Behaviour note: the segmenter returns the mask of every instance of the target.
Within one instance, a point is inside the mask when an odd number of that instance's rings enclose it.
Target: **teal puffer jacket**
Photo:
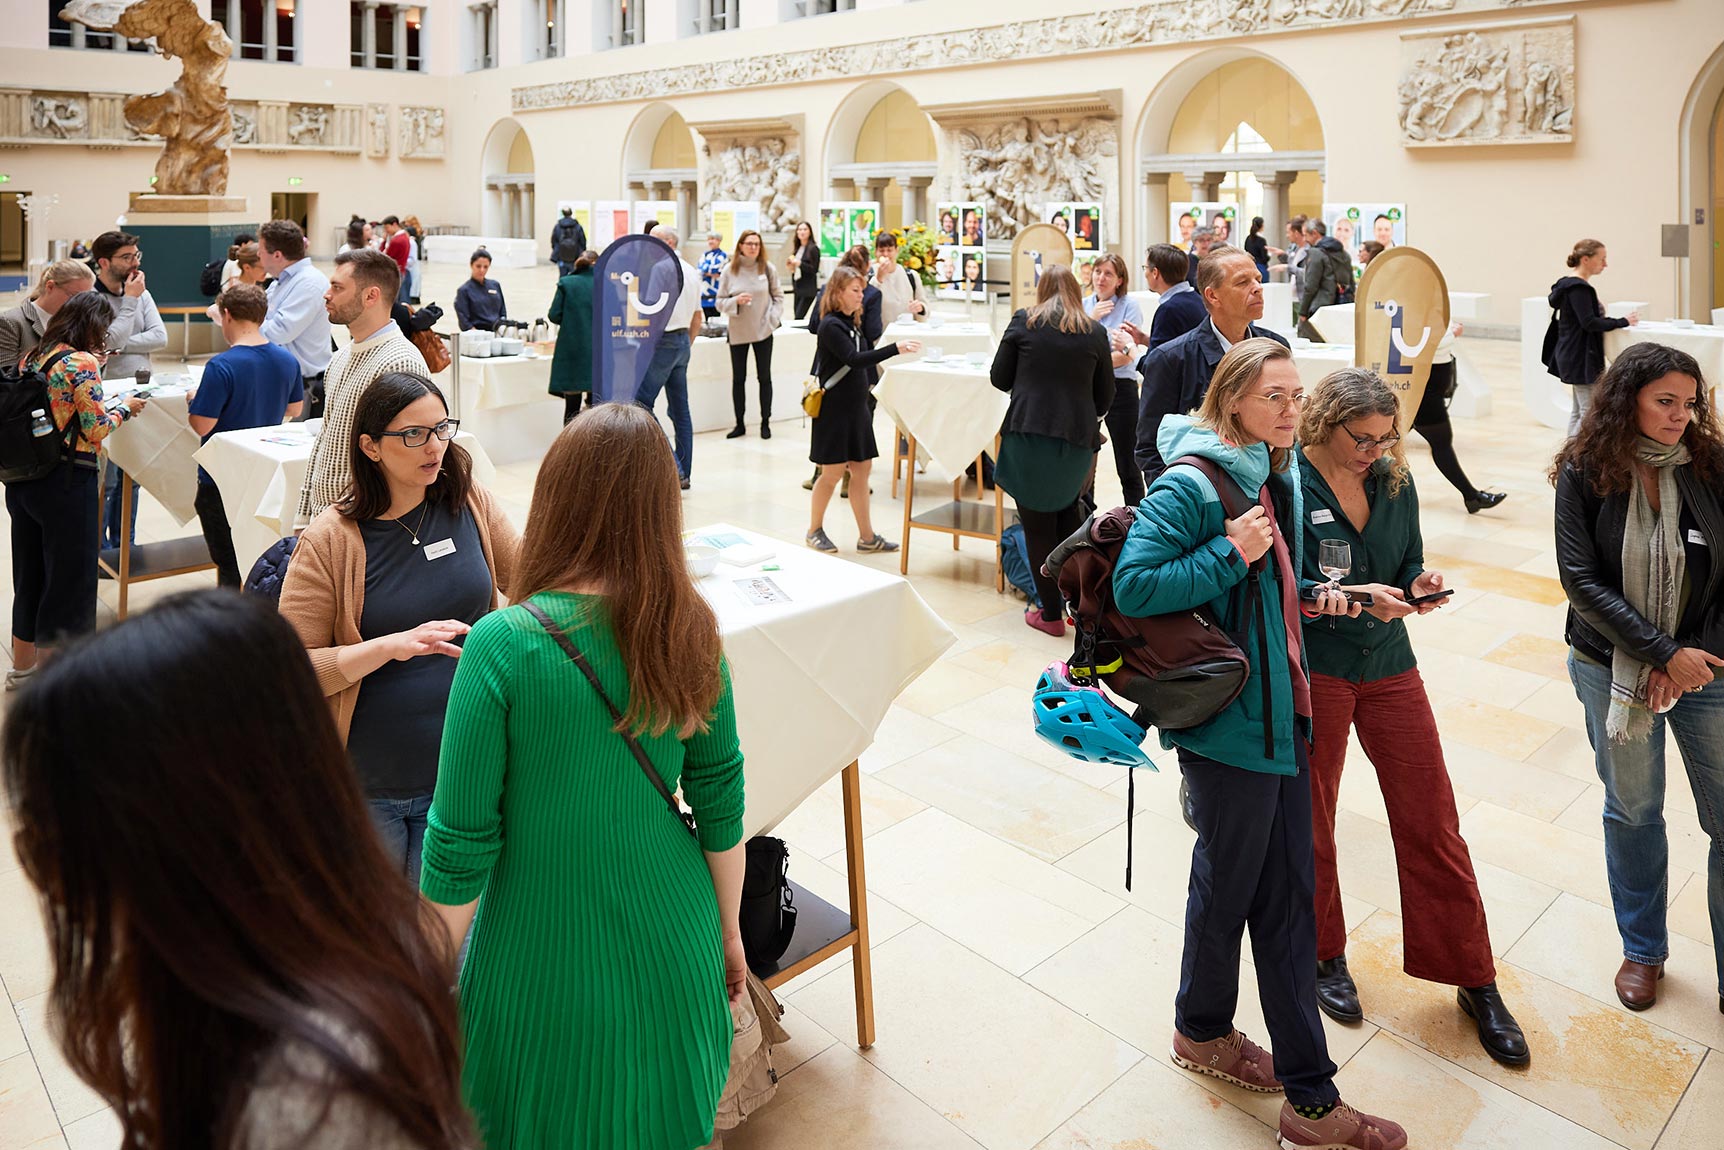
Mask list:
[[[1287,656],[1287,633],[1277,575],[1272,560],[1260,570],[1257,619],[1240,620],[1246,597],[1233,593],[1249,571],[1238,549],[1225,536],[1223,504],[1205,476],[1191,468],[1175,467],[1158,477],[1137,509],[1134,523],[1113,572],[1115,601],[1123,613],[1147,616],[1186,610],[1205,604],[1231,634],[1245,633],[1251,675],[1239,697],[1216,717],[1197,727],[1160,733],[1163,748],[1181,747],[1216,761],[1258,772],[1290,775],[1298,773],[1293,738],[1310,739],[1309,719],[1294,714],[1293,688]],[[1269,483],[1278,523],[1289,543],[1294,573],[1301,571],[1302,492],[1295,458],[1288,472],[1272,475],[1267,445],[1235,447],[1185,416],[1165,418],[1158,436],[1158,449],[1167,461],[1195,454],[1221,465],[1249,496]],[[1264,714],[1263,675],[1269,676],[1270,714]],[[1261,632],[1268,644],[1267,668],[1258,656]],[[1266,756],[1265,725],[1271,733],[1273,754]]]

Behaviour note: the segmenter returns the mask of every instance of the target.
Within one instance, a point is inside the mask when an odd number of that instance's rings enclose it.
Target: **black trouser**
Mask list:
[[[88,467],[65,462],[42,479],[6,485],[5,502],[9,514],[13,587],[12,633],[18,640],[50,646],[94,629],[97,598],[97,529],[99,478],[92,455]]]
[[[1433,461],[1442,475],[1467,499],[1479,495],[1462,468],[1453,447],[1453,431],[1448,412],[1448,394],[1452,386],[1456,369],[1452,359],[1449,363],[1432,364],[1424,396],[1414,418],[1413,430],[1429,442]]]
[[[1274,1054],[1275,1071],[1294,1105],[1324,1105],[1338,1098],[1316,997],[1316,933],[1311,790],[1307,749],[1301,736],[1294,734],[1297,775],[1277,775],[1244,770],[1180,749],[1177,757],[1189,790],[1198,839],[1193,849],[1180,984],[1175,1004],[1175,1028],[1193,1041],[1206,1042],[1228,1036],[1234,1028],[1243,931],[1250,928],[1259,999]]]
[[[793,287],[794,318],[799,321],[804,320],[818,295],[818,288],[816,284],[810,283],[805,286],[799,282]]]
[[[594,406],[591,391],[570,393],[564,394],[565,407],[563,421],[565,425],[574,419],[582,409],[583,401],[588,409]]]
[[[1105,415],[1105,424],[1122,490],[1124,506],[1135,506],[1142,501],[1146,492],[1142,472],[1138,470],[1134,457],[1139,413],[1138,386],[1136,380],[1115,378],[1116,392],[1111,405]],[[1094,498],[1093,483],[1090,491],[1091,503],[1100,506]]]
[[[316,376],[304,377],[303,381],[304,395],[304,404],[296,422],[301,422],[311,418],[321,418],[323,414],[325,373],[320,373]]]
[[[770,419],[772,403],[772,383],[771,374],[773,337],[769,335],[754,344],[740,343],[731,344],[729,348],[732,367],[733,404],[737,426],[743,426],[746,422],[747,403],[746,384],[746,369],[749,348],[754,348],[756,371],[758,377],[761,414],[763,422]]]
[[[199,482],[194,505],[211,559],[218,571],[218,586],[238,589],[242,586],[237,557],[230,526],[218,487],[213,483]]]
[[[1063,600],[1056,582],[1042,572],[1042,565],[1052,550],[1083,525],[1083,513],[1075,499],[1071,506],[1055,512],[1036,511],[1020,507],[1017,513],[1023,526],[1028,559],[1041,603],[1041,612],[1044,620],[1054,621],[1063,618]]]

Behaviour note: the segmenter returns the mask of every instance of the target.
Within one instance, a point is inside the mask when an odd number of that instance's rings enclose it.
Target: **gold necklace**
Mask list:
[[[429,507],[428,498],[423,504],[420,518],[415,528],[408,528],[401,520],[402,516],[390,521],[409,533],[413,546],[417,548],[420,544],[419,531],[423,526]]]

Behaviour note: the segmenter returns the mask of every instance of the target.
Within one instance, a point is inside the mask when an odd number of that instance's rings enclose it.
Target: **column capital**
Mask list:
[[[1296,171],[1279,171],[1257,175],[1258,184],[1265,186],[1288,186],[1295,182],[1302,172]]]
[[[1166,188],[1171,176],[1171,172],[1161,171],[1144,171],[1141,176],[1141,182],[1148,187],[1155,187]]]
[[[1201,185],[1216,185],[1221,183],[1228,174],[1224,171],[1212,171],[1199,169],[1182,173],[1189,184],[1194,186]]]

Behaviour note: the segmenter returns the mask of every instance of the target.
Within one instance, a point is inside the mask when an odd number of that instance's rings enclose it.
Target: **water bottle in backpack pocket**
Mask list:
[[[0,483],[9,484],[26,482],[44,477],[70,456],[79,425],[76,415],[71,415],[62,435],[54,422],[48,388],[48,375],[55,365],[73,353],[66,349],[33,370],[15,373],[0,373]]]

